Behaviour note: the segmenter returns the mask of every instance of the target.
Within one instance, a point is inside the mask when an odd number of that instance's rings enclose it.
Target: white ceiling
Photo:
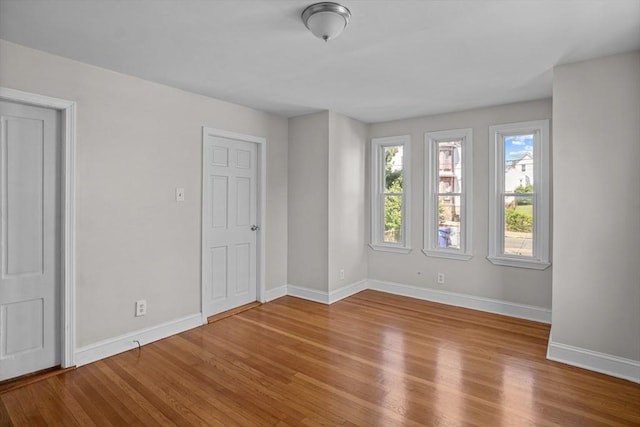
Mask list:
[[[352,22],[340,37],[326,44],[312,35],[300,20],[301,11],[314,0],[134,0],[130,1],[98,0],[0,0],[0,37],[5,40],[204,95],[260,109],[288,117],[328,109],[370,123],[548,97],[552,94],[552,70],[555,65],[640,49],[640,0],[469,0],[465,1],[395,0],[341,0],[352,12]]]

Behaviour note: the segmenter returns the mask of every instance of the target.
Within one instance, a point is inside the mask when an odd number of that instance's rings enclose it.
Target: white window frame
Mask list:
[[[424,226],[423,253],[428,256],[461,260],[468,260],[472,258],[472,223],[473,217],[472,213],[473,175],[473,132],[471,128],[459,129],[425,133],[424,147],[425,151],[425,163]],[[462,184],[462,192],[453,194],[460,197],[460,232],[462,236],[459,249],[451,248],[441,248],[438,244],[438,226],[439,218],[438,209],[439,181],[439,142],[462,140],[461,149],[462,162],[461,166]]]
[[[537,120],[533,121],[490,126],[489,130],[490,142],[490,178],[489,211],[489,254],[487,258],[494,264],[498,265],[543,270],[551,265],[550,258],[550,159],[549,120]],[[533,159],[534,204],[533,235],[533,256],[527,256],[504,254],[504,236],[505,232],[504,207],[504,185],[505,173],[504,142],[506,137],[526,134],[534,134]]]
[[[402,253],[409,253],[411,249],[411,191],[410,154],[410,135],[404,135],[371,139],[371,233],[369,246],[375,250]],[[402,226],[401,230],[402,242],[396,243],[384,242],[384,177],[384,162],[383,149],[389,146],[403,146],[402,163],[403,168],[402,173],[403,200],[402,207]]]

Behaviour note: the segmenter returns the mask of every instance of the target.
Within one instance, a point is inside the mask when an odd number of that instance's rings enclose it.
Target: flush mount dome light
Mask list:
[[[324,40],[325,42],[340,35],[347,26],[350,20],[351,14],[348,8],[339,4],[331,2],[323,2],[309,5],[302,13],[301,18],[307,28],[317,37]]]

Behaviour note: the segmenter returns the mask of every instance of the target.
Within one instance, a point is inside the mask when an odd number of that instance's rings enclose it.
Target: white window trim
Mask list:
[[[371,145],[371,225],[370,246],[373,250],[401,253],[409,253],[411,249],[411,191],[410,154],[410,135],[404,135],[380,138],[372,138]],[[399,244],[384,242],[383,233],[384,199],[380,197],[383,187],[384,174],[382,168],[384,160],[381,155],[383,146],[397,146],[403,145],[403,194],[402,229],[401,233],[403,241]]]
[[[490,178],[489,211],[489,254],[487,258],[494,264],[499,265],[543,270],[550,266],[550,156],[549,119],[490,126]],[[502,193],[504,186],[504,138],[510,135],[534,134],[534,181],[536,198],[535,203],[533,235],[533,256],[504,255],[504,211]]]
[[[472,226],[473,214],[472,210],[473,178],[473,133],[472,128],[460,129],[425,133],[424,149],[425,153],[425,165],[424,226],[423,253],[427,256],[460,260],[468,260],[472,258]],[[456,139],[462,140],[462,167],[463,187],[460,195],[461,203],[461,220],[460,225],[463,238],[460,242],[460,249],[439,248],[437,229],[438,217],[436,196],[439,191],[438,170],[439,147],[438,142]]]

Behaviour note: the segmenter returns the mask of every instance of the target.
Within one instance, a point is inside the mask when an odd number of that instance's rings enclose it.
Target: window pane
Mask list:
[[[383,242],[388,243],[402,243],[402,204],[403,196],[384,195],[384,231]]]
[[[397,193],[402,192],[403,146],[383,146],[384,162],[385,192],[393,192]]]
[[[438,183],[439,187],[438,192],[443,193],[458,193],[462,192],[462,141],[438,141]]]
[[[440,195],[438,198],[438,248],[460,249],[461,235],[461,225],[460,221],[461,205],[461,196]]]
[[[504,254],[510,255],[533,256],[533,202],[533,197],[523,196],[504,196],[504,203],[505,232],[504,239]]]
[[[526,134],[520,135],[505,137],[504,142],[505,175],[504,184],[504,192],[508,193],[515,192],[533,192],[534,160],[533,154],[534,140],[534,134]]]

